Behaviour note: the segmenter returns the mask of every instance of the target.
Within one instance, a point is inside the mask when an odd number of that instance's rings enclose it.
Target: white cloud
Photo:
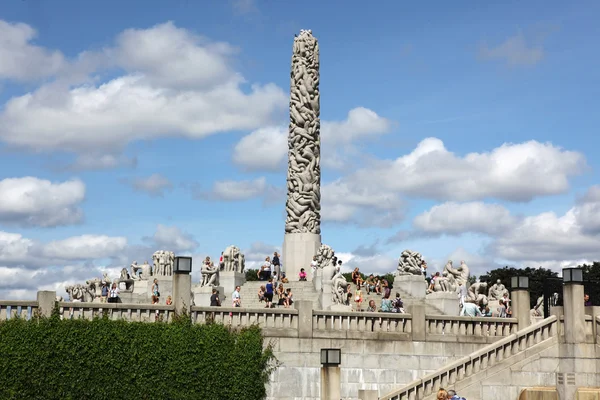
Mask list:
[[[470,232],[492,235],[499,234],[515,225],[517,221],[506,208],[498,204],[488,204],[481,202],[460,203],[448,202],[433,207],[429,210],[416,216],[413,222],[413,226],[418,232],[437,235],[446,234],[454,235]]]
[[[183,232],[180,228],[173,226],[166,226],[159,224],[155,233],[152,238],[154,242],[159,248],[171,251],[191,251],[197,248],[199,244],[190,234]]]
[[[151,196],[159,197],[163,196],[165,191],[173,188],[172,182],[161,174],[153,174],[149,176],[144,178],[139,177],[129,180],[125,180],[125,182],[132,186],[134,190],[141,192],[145,192]]]
[[[123,155],[107,154],[97,154],[85,153],[77,156],[76,160],[72,164],[68,165],[66,169],[77,171],[86,170],[97,170],[110,169],[120,167],[135,167],[137,164],[137,158],[129,158]]]
[[[578,201],[574,211],[575,216],[578,223],[581,227],[583,232],[592,234],[596,234],[600,233],[600,185],[595,185],[590,188],[582,198]]]
[[[124,237],[111,237],[104,235],[87,235],[76,236],[61,240],[52,241],[43,246],[43,255],[49,258],[68,260],[98,259],[115,257],[125,250],[127,245],[127,239]]]
[[[33,28],[23,23],[17,23],[13,24],[0,20],[0,58],[2,61],[0,64],[0,78],[11,79],[19,81],[25,81],[47,77],[51,76],[59,71],[66,65],[66,61],[63,55],[58,51],[49,50],[35,45],[31,43],[37,34]]]
[[[342,272],[351,272],[354,268],[358,267],[362,273],[366,274],[383,275],[390,273],[394,273],[397,269],[398,260],[392,257],[384,254],[378,254],[370,256],[360,256],[352,253],[336,252],[336,256],[343,262],[342,267]]]
[[[346,119],[342,121],[322,121],[321,126],[321,164],[326,167],[340,169],[345,165],[347,156],[355,153],[353,143],[365,139],[373,138],[389,132],[392,126],[392,122],[380,116],[372,110],[362,107],[356,107],[349,111]],[[286,126],[260,128],[243,137],[234,148],[233,161],[249,170],[263,170],[272,171],[282,169],[286,166],[288,151],[288,130]]]
[[[258,269],[264,262],[266,257],[272,257],[274,252],[278,252],[281,256],[281,251],[280,247],[275,246],[262,242],[259,241],[251,243],[250,248],[242,250],[245,257],[246,269]]]
[[[25,238],[19,234],[0,231],[0,265],[20,263],[26,262],[30,257],[30,249],[34,246],[34,242],[32,240]]]
[[[80,180],[73,180],[60,183],[54,183],[48,180],[44,180],[33,177],[25,177],[21,178],[8,178],[0,181],[0,221],[9,224],[49,227],[72,224],[82,221],[83,213],[79,206],[85,197],[85,186]]]
[[[436,199],[466,201],[483,199],[489,197],[512,201],[528,201],[538,196],[565,193],[569,187],[569,177],[579,174],[586,168],[585,159],[581,153],[563,150],[548,143],[544,144],[534,141],[517,144],[505,144],[486,153],[470,153],[461,158],[447,150],[441,140],[434,138],[427,138],[422,141],[413,152],[392,161],[388,160],[377,162],[358,171],[344,180],[353,188],[364,188],[373,192],[394,191],[409,195]]]
[[[510,37],[503,42],[494,47],[490,47],[486,44],[481,47],[479,52],[479,56],[484,59],[505,61],[508,66],[528,66],[535,65],[543,59],[544,55],[544,50],[541,45],[533,46],[528,44],[523,34],[519,33],[517,35]]]
[[[253,180],[242,180],[236,181],[230,180],[218,181],[214,182],[209,198],[216,200],[233,201],[242,201],[254,198],[263,198],[267,202],[274,200],[274,198],[280,199],[283,195],[282,190],[273,186],[268,184],[265,177],[261,177]]]
[[[248,170],[262,170],[273,171],[282,169],[286,164],[288,148],[288,143],[287,139],[288,135],[287,128],[283,127],[268,127],[256,130],[245,136],[235,145],[232,158],[233,162],[244,167]]]
[[[145,30],[127,30],[118,37],[116,46],[105,50],[96,64],[98,68],[107,66],[121,68],[127,74],[99,84],[88,84],[72,87],[56,84],[43,86],[33,92],[8,100],[0,116],[0,138],[8,144],[33,150],[48,151],[52,150],[114,154],[132,141],[162,137],[181,137],[199,139],[215,133],[237,130],[254,129],[269,123],[273,117],[283,111],[287,102],[284,91],[272,84],[243,87],[243,78],[232,69],[231,57],[233,50],[228,44],[212,42],[194,35],[168,22]]]

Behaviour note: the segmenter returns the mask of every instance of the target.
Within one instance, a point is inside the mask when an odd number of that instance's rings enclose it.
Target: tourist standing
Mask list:
[[[151,287],[152,304],[158,304],[159,302],[160,295],[159,288],[158,279],[155,278],[153,282],[152,289]]]
[[[232,306],[235,307],[241,307],[241,297],[240,293],[241,287],[237,285],[233,293],[232,294]]]
[[[280,260],[279,256],[277,252],[274,252],[272,262],[273,268],[278,280],[282,279],[281,278],[281,269]]]
[[[592,306],[592,302],[591,302],[589,294],[586,293],[584,296],[584,306]]]
[[[219,297],[219,293],[217,289],[213,289],[212,292],[212,294],[210,298],[210,306],[212,307],[216,307],[221,306],[221,303]]]
[[[108,301],[110,303],[116,303],[118,302],[119,290],[116,283],[113,283],[111,288],[110,291]]]
[[[273,282],[272,278],[269,278],[268,282],[266,286],[265,298],[266,304],[265,308],[271,308],[272,304],[274,291]]]
[[[106,303],[107,301],[108,296],[109,292],[109,289],[106,281],[102,281],[101,294],[101,303]]]

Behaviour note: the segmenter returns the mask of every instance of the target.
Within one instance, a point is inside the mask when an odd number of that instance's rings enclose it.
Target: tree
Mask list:
[[[600,281],[600,262],[596,261],[589,265],[587,264],[583,264],[578,266],[578,267],[583,268],[584,281],[585,280],[596,281]]]
[[[543,295],[544,281],[550,278],[558,278],[558,273],[542,267],[536,268],[516,268],[507,266],[505,267],[492,270],[483,275],[480,276],[480,281],[487,282],[489,286],[495,284],[498,279],[508,288],[510,288],[511,280],[512,276],[526,276],[529,278],[530,298],[531,308],[535,305],[537,298]]]

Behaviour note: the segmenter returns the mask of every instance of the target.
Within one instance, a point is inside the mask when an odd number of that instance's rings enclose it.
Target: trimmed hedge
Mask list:
[[[186,317],[172,323],[140,323],[110,320],[103,318],[92,320],[63,320],[52,318],[31,320],[13,319],[0,323],[0,399],[205,399],[209,400],[242,399],[264,399],[266,395],[265,385],[276,364],[270,345],[263,349],[263,337],[258,327],[251,327],[237,332],[219,324],[192,325]]]

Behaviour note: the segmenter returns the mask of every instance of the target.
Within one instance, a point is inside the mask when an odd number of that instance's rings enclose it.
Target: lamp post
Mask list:
[[[321,349],[321,362],[322,366],[321,373],[321,400],[339,400],[341,397],[341,374],[339,365],[341,364],[341,349],[325,348],[327,349]]]
[[[519,331],[531,325],[530,308],[529,277],[525,276],[513,276],[511,279],[511,290],[513,317],[517,319]]]
[[[585,342],[585,316],[584,299],[583,270],[580,268],[565,268],[563,271],[563,302],[565,342],[573,344]]]
[[[192,261],[192,257],[183,257],[179,256],[174,258],[173,275],[173,300],[175,308],[175,312],[181,314],[190,312],[191,302],[191,281]]]

